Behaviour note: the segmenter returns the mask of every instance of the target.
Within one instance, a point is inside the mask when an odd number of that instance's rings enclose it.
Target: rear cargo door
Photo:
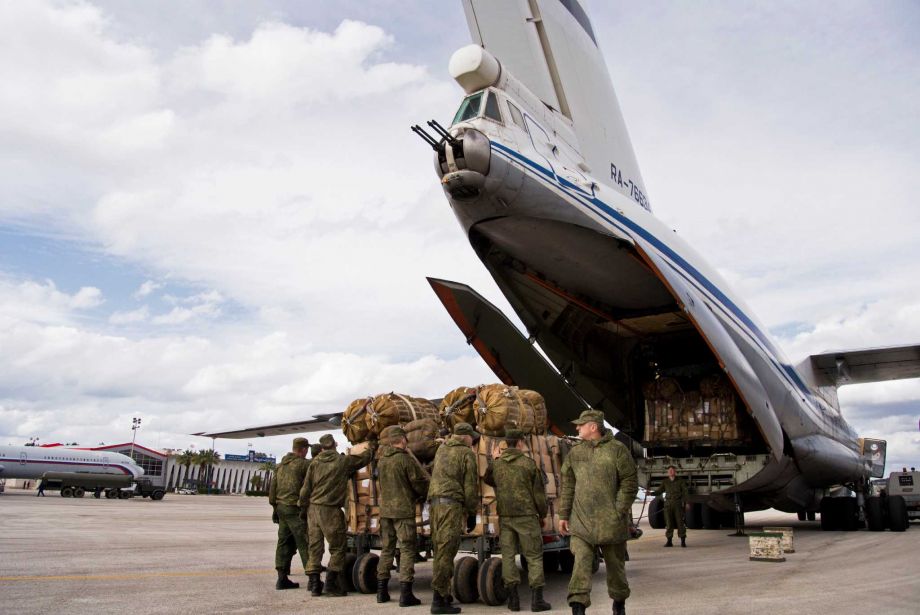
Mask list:
[[[554,426],[557,433],[561,433],[559,428],[575,418],[588,407],[586,403],[502,312],[470,287],[460,283],[428,278],[429,283],[446,309],[466,338],[468,344],[472,345],[500,380],[506,384],[534,390],[542,394],[546,401],[550,423]]]

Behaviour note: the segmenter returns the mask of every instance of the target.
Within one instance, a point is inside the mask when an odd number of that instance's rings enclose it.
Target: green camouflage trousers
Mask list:
[[[306,522],[300,519],[300,507],[282,504],[278,504],[275,509],[278,516],[278,539],[275,558],[275,569],[286,569],[290,564],[295,553],[299,552],[304,569],[306,569],[308,561],[307,534]]]
[[[306,574],[317,574],[321,572],[321,567],[324,550],[324,541],[329,543],[330,558],[326,568],[330,571],[342,572],[344,568],[344,564],[346,544],[346,528],[344,514],[340,507],[311,504],[308,510],[309,559],[306,570]]]
[[[686,529],[684,517],[684,504],[678,501],[671,502],[669,501],[665,503],[663,510],[666,523],[666,538],[671,539],[676,526],[678,532],[678,536],[683,539],[686,535]]]
[[[499,518],[500,540],[502,563],[502,578],[505,586],[517,586],[520,581],[520,574],[515,561],[515,555],[519,552],[527,562],[528,568],[528,583],[531,588],[544,587],[544,577],[542,541],[542,532],[539,520],[534,516],[505,516]]]
[[[414,581],[414,564],[417,551],[417,534],[415,517],[398,519],[380,518],[381,553],[377,568],[377,580],[389,580],[397,544],[400,551],[399,572],[399,582],[406,582],[410,583]]]
[[[461,538],[465,528],[465,518],[463,507],[459,504],[436,504],[431,507],[430,515],[431,525],[431,537],[433,549],[432,582],[431,588],[443,596],[449,595],[451,590],[451,581],[454,570],[454,559],[458,551]]]
[[[591,582],[595,550],[595,546],[573,535],[571,539],[570,547],[574,557],[574,565],[568,588],[568,603],[576,602],[584,604],[586,608],[590,606]],[[608,596],[615,600],[624,600],[629,597],[630,593],[625,571],[625,564],[626,542],[621,543],[598,545],[604,558]]]

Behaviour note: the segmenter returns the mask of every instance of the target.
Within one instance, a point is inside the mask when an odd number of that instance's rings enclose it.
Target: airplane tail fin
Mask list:
[[[546,104],[572,120],[582,156],[590,168],[590,173],[650,210],[647,193],[612,83],[591,23],[579,0],[462,0],[473,41],[489,51]]]

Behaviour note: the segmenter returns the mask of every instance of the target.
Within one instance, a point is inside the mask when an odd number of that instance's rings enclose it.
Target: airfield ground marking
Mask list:
[[[273,569],[244,569],[236,570],[228,569],[226,570],[200,571],[179,571],[102,575],[46,575],[24,576],[8,576],[0,577],[0,582],[29,581],[84,581],[107,580],[125,580],[142,579],[152,577],[173,577],[196,576],[202,577],[211,576],[241,576],[265,574],[272,573]]]

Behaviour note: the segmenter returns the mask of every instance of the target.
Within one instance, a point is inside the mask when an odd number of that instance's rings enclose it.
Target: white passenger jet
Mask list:
[[[642,486],[655,487],[673,462],[687,479],[700,514],[717,526],[719,512],[776,508],[810,518],[819,509],[826,529],[853,529],[865,516],[869,478],[884,472],[885,441],[860,438],[839,411],[838,386],[920,376],[920,346],[827,352],[791,365],[750,310],[718,274],[681,237],[655,217],[625,125],[593,26],[579,0],[462,0],[473,44],[457,51],[449,61],[449,73],[467,93],[449,127],[428,121],[432,134],[418,126],[412,127],[434,151],[434,166],[449,203],[471,245],[526,328],[526,335],[471,288],[459,283],[429,279],[434,290],[464,335],[503,382],[541,391],[546,398],[552,423],[560,433],[586,407],[601,409],[635,453]],[[687,427],[679,438],[648,437],[649,385],[665,377],[691,387],[717,375],[727,383],[732,415],[725,419],[739,429],[732,437],[699,435],[684,422],[695,420],[675,412],[662,427]],[[341,414],[333,413],[305,421],[204,435],[223,437],[247,437],[336,428]]]
[[[0,478],[39,479],[47,472],[68,472],[125,475],[139,477],[144,473],[143,469],[129,457],[119,453],[58,446],[0,446]]]

